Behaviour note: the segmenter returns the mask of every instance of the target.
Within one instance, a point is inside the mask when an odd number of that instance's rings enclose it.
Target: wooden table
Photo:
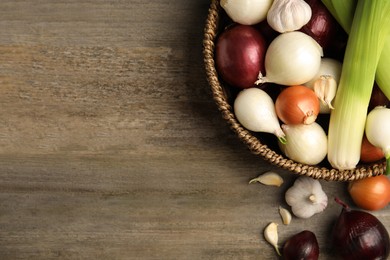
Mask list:
[[[205,0],[192,1],[80,0],[36,1],[2,0],[0,4],[0,229],[0,259],[277,259],[275,251],[263,238],[263,229],[271,220],[279,223],[280,246],[290,236],[304,229],[315,231],[321,247],[321,259],[332,259],[329,244],[329,229],[341,210],[332,199],[337,196],[349,202],[345,183],[321,182],[329,198],[329,205],[325,212],[306,220],[295,218],[289,226],[282,225],[277,206],[285,206],[284,193],[297,176],[277,168],[251,154],[230,130],[218,111],[205,78],[202,54],[203,27],[209,3]],[[269,170],[279,172],[286,182],[279,188],[247,183],[250,179]],[[373,213],[390,226],[390,208]]]

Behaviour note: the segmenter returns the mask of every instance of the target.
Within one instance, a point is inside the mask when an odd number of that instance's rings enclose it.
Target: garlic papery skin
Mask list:
[[[270,26],[276,31],[283,33],[298,30],[308,23],[312,15],[312,11],[310,6],[305,1],[301,0],[274,0],[274,1],[267,15],[267,21]]]
[[[234,22],[245,25],[251,25],[256,24],[266,19],[269,10],[272,4],[273,0],[221,0],[220,3],[221,7],[225,10],[228,15]]]
[[[323,211],[327,206],[328,202],[328,198],[323,190],[321,185],[319,181],[310,177],[305,176],[301,176],[294,182],[293,186],[288,189],[285,194],[285,199],[288,205],[290,205],[292,211],[294,215],[300,218],[308,218],[314,215]]]
[[[234,102],[234,112],[237,119],[245,128],[251,131],[258,132],[265,132],[273,134],[278,137],[279,141],[283,143],[285,142],[285,135],[281,128],[276,114],[275,107],[274,103],[271,97],[264,91],[260,89],[256,88],[249,88],[241,91],[237,96]]]
[[[314,90],[316,94],[320,101],[320,113],[325,114],[329,114],[333,107],[331,103],[335,96],[337,91],[337,87],[339,83],[342,68],[342,64],[340,61],[330,58],[322,58],[320,66],[318,71],[314,77],[303,85],[310,88]]]
[[[284,124],[281,127],[286,136],[286,142],[284,143],[279,142],[279,146],[282,152],[289,158],[297,162],[310,165],[315,165],[319,163],[324,160],[327,154],[327,149],[328,143],[326,134],[322,127],[318,123],[314,122],[308,125],[303,124],[289,125]]]

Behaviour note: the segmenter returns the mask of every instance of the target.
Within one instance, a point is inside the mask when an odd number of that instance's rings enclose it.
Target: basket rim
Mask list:
[[[227,100],[226,94],[222,84],[219,79],[215,64],[214,57],[215,43],[218,35],[219,15],[221,11],[219,0],[211,0],[204,28],[203,41],[203,57],[207,80],[212,92],[213,98],[222,116],[227,122],[230,127],[240,140],[248,147],[251,152],[272,164],[276,166],[289,171],[295,174],[308,176],[317,179],[322,179],[328,181],[351,181],[384,174],[385,172],[386,162],[378,162],[365,165],[358,165],[355,169],[349,170],[340,170],[333,168],[329,168],[299,163],[287,158],[283,155],[277,153],[264,144],[254,135],[240,124],[234,115],[232,107]]]

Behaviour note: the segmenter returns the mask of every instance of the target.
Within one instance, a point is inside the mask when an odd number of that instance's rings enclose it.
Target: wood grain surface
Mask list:
[[[280,246],[290,236],[304,229],[315,231],[321,247],[321,259],[333,259],[329,243],[329,231],[341,208],[332,201],[336,195],[350,203],[345,183],[321,182],[329,198],[329,205],[325,212],[306,220],[294,218],[289,226],[282,225],[278,210],[279,205],[285,206],[284,193],[296,177],[271,165],[250,153],[228,128],[213,102],[203,67],[202,46],[203,28],[209,4],[206,0],[189,1],[169,0],[150,1],[128,0],[1,0],[0,8],[0,259],[277,259],[275,251],[263,238],[263,229],[271,221],[279,223]],[[250,179],[268,170],[279,172],[286,182],[279,188],[247,183]],[[374,213],[386,226],[390,226],[390,211],[389,207]]]

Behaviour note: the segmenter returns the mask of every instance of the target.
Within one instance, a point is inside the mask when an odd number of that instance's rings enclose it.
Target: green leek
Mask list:
[[[348,41],[344,58],[341,76],[334,104],[334,109],[331,113],[328,137],[328,160],[334,168],[342,170],[351,169],[355,168],[360,159],[360,152],[369,102],[375,78],[378,62],[390,28],[390,0],[358,0],[352,23]],[[334,4],[341,0],[332,0]]]
[[[326,0],[322,0],[323,3],[346,32],[349,33],[352,23],[353,16],[355,11],[357,0],[344,0],[338,1]],[[390,63],[390,37],[389,35],[381,54],[376,73],[376,82],[382,91],[389,100],[390,98],[390,74],[388,71],[388,67]]]

